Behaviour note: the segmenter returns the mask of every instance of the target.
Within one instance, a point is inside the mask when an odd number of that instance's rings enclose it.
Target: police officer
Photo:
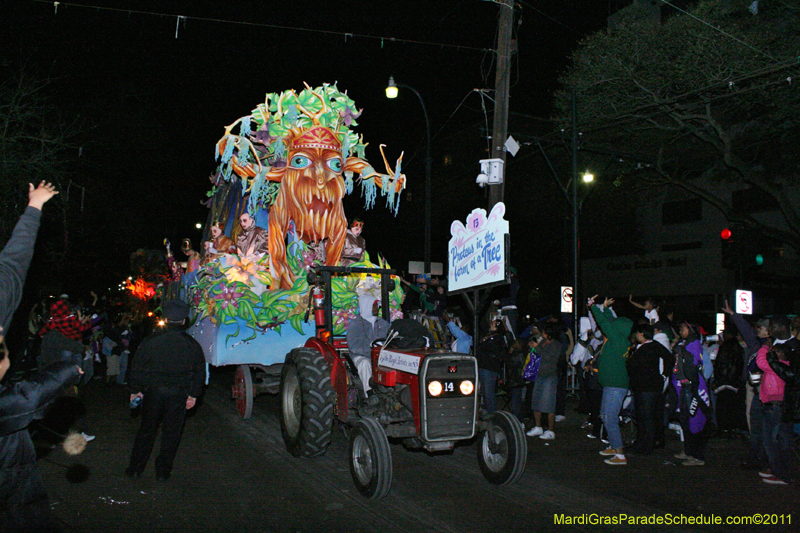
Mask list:
[[[186,410],[193,408],[205,382],[205,361],[202,348],[182,327],[188,317],[189,305],[179,300],[169,300],[164,305],[165,329],[151,334],[142,341],[133,360],[129,381],[130,399],[142,398],[141,424],[136,436],[129,465],[125,472],[128,477],[137,478],[141,476],[152,450],[158,426],[162,424],[161,450],[155,461],[156,480],[165,481],[169,478],[181,435]]]

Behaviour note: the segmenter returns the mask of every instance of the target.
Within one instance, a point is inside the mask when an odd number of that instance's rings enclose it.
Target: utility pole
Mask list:
[[[505,143],[507,138],[508,122],[508,105],[510,81],[510,68],[512,52],[512,39],[514,16],[514,0],[495,0],[500,7],[500,15],[498,25],[497,62],[495,84],[495,102],[493,128],[491,143],[491,158],[506,161],[506,154]],[[504,183],[489,186],[489,211],[496,203],[504,201]],[[505,173],[505,165],[503,165],[503,176]]]
[[[503,163],[501,170],[501,183],[488,185],[489,189],[489,211],[499,202],[504,200],[504,190],[506,151],[505,144],[507,138],[508,122],[508,105],[510,82],[510,67],[512,51],[512,39],[514,15],[514,0],[494,0],[500,7],[498,26],[498,38],[496,54],[495,101],[490,158],[495,159],[502,159]],[[490,295],[490,289],[476,291],[473,295],[474,301],[473,330],[474,338],[479,338],[479,300],[484,300]]]
[[[579,246],[579,220],[580,208],[578,190],[578,174],[577,159],[578,143],[577,120],[577,92],[574,87],[571,92],[572,143],[572,174],[570,182],[572,186],[572,211],[573,233],[573,266],[572,271],[573,277],[572,298],[573,320],[572,326],[573,334],[577,335],[579,331],[579,319],[580,313],[579,306],[582,302],[579,298],[579,255],[580,251]]]

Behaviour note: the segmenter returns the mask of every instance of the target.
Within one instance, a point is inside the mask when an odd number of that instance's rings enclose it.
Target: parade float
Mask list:
[[[269,366],[282,364],[287,353],[316,334],[308,275],[316,266],[340,266],[349,224],[342,205],[345,194],[361,194],[368,210],[383,198],[390,213],[396,214],[406,179],[401,172],[402,153],[392,168],[379,146],[386,172],[377,172],[365,159],[366,142],[354,131],[361,112],[350,97],[333,85],[271,93],[248,114],[227,125],[214,150],[218,168],[210,177],[211,189],[207,194],[208,220],[203,249],[196,261],[190,259],[180,281],[180,294],[192,304],[196,314],[190,332],[202,345],[208,362],[215,366],[238,365],[236,383],[240,390],[242,416],[249,416],[253,396],[263,390],[275,390],[278,375]],[[333,312],[333,336],[343,335],[358,306],[357,289],[373,276],[363,274],[335,275],[331,281]],[[349,267],[389,268],[379,254],[365,253]],[[398,282],[389,294],[390,318],[397,318],[403,297]]]
[[[349,230],[342,199],[359,188],[369,209],[380,195],[395,214],[405,178],[400,172],[401,155],[392,169],[381,149],[386,173],[377,172],[364,160],[365,142],[352,131],[361,113],[347,94],[328,84],[317,88],[270,94],[252,113],[227,126],[215,149],[219,165],[211,180],[207,238],[202,255],[186,243],[181,247],[189,260],[182,271],[170,253],[171,290],[183,293],[196,309],[190,332],[202,345],[208,362],[214,366],[237,365],[232,393],[242,418],[251,416],[254,397],[261,392],[279,392],[281,432],[288,451],[296,457],[317,457],[326,453],[336,421],[349,428],[348,461],[353,482],[360,493],[367,498],[384,498],[392,486],[392,455],[388,437],[401,440],[405,447],[434,453],[452,451],[457,443],[477,438],[480,471],[490,483],[501,485],[517,482],[525,471],[527,448],[523,426],[511,413],[479,410],[477,359],[472,355],[435,348],[423,326],[412,319],[394,321],[384,339],[370,339],[369,372],[362,373],[364,354],[355,362],[344,334],[357,309],[379,308],[384,321],[399,318],[402,292],[393,272],[378,255],[377,264],[370,260],[356,219]]]

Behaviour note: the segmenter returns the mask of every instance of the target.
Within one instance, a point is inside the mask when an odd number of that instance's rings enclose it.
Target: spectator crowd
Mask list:
[[[673,456],[688,468],[705,466],[707,440],[719,432],[745,437],[748,444],[742,465],[768,485],[790,485],[797,479],[792,450],[797,444],[800,415],[800,318],[777,314],[751,321],[725,304],[726,329],[712,335],[699,324],[662,309],[653,298],[639,303],[630,295],[624,314],[616,311],[614,298],[590,297],[575,332],[570,320],[554,314],[520,327],[517,305],[519,283],[512,267],[507,294],[478,310],[472,324],[448,302],[446,283],[434,277],[400,278],[406,291],[402,311],[435,331],[440,347],[477,356],[482,409],[489,413],[508,408],[526,428],[527,437],[558,441],[558,424],[565,420],[568,392],[578,393],[578,411],[585,415],[586,437],[602,443],[599,454],[608,466],[627,466],[629,459],[665,448],[665,431],[677,431],[683,448]],[[91,383],[112,387],[129,385],[131,404],[142,402],[142,421],[126,474],[134,478],[141,476],[150,455],[157,430],[162,427],[161,451],[156,460],[157,479],[169,478],[186,410],[193,408],[207,377],[202,349],[182,328],[189,314],[188,304],[174,300],[164,301],[166,328],[154,331],[153,314],[92,292],[87,298],[74,301],[66,294],[41,300],[28,312],[28,340],[13,361],[18,379],[5,379],[0,389],[0,530],[28,529],[45,532],[54,528],[28,428],[59,395],[77,396]],[[0,379],[6,377],[12,362],[3,337],[19,304],[44,204],[58,192],[45,182],[29,189],[29,204],[0,256]],[[360,313],[348,326],[348,345],[369,398],[371,342],[387,333],[390,325],[375,316],[378,302],[374,295],[359,296]],[[73,421],[84,443],[94,439],[84,412]],[[363,253],[362,222],[352,229],[354,253]],[[189,257],[200,260],[189,244],[182,247]]]

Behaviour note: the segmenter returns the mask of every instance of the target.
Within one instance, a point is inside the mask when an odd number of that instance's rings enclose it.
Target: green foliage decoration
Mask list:
[[[287,324],[302,335],[310,288],[307,279],[307,269],[314,254],[303,241],[291,243],[287,251],[287,260],[296,280],[291,289],[264,289],[272,284],[268,270],[269,260],[267,256],[254,263],[234,255],[228,255],[211,261],[202,267],[195,284],[191,287],[193,303],[197,310],[197,321],[208,317],[214,324],[237,325],[236,332],[227,336],[226,341],[239,336],[242,324],[249,333],[241,342],[253,340],[260,334],[273,330],[280,335],[283,324]],[[349,320],[356,316],[358,305],[357,285],[366,275],[335,276],[331,282],[334,319],[333,335],[343,335],[346,331]],[[399,317],[403,294],[400,284],[396,282],[394,290],[390,294],[391,319]],[[381,258],[378,264],[372,263],[366,253],[364,260],[351,266],[375,268],[390,268]]]

